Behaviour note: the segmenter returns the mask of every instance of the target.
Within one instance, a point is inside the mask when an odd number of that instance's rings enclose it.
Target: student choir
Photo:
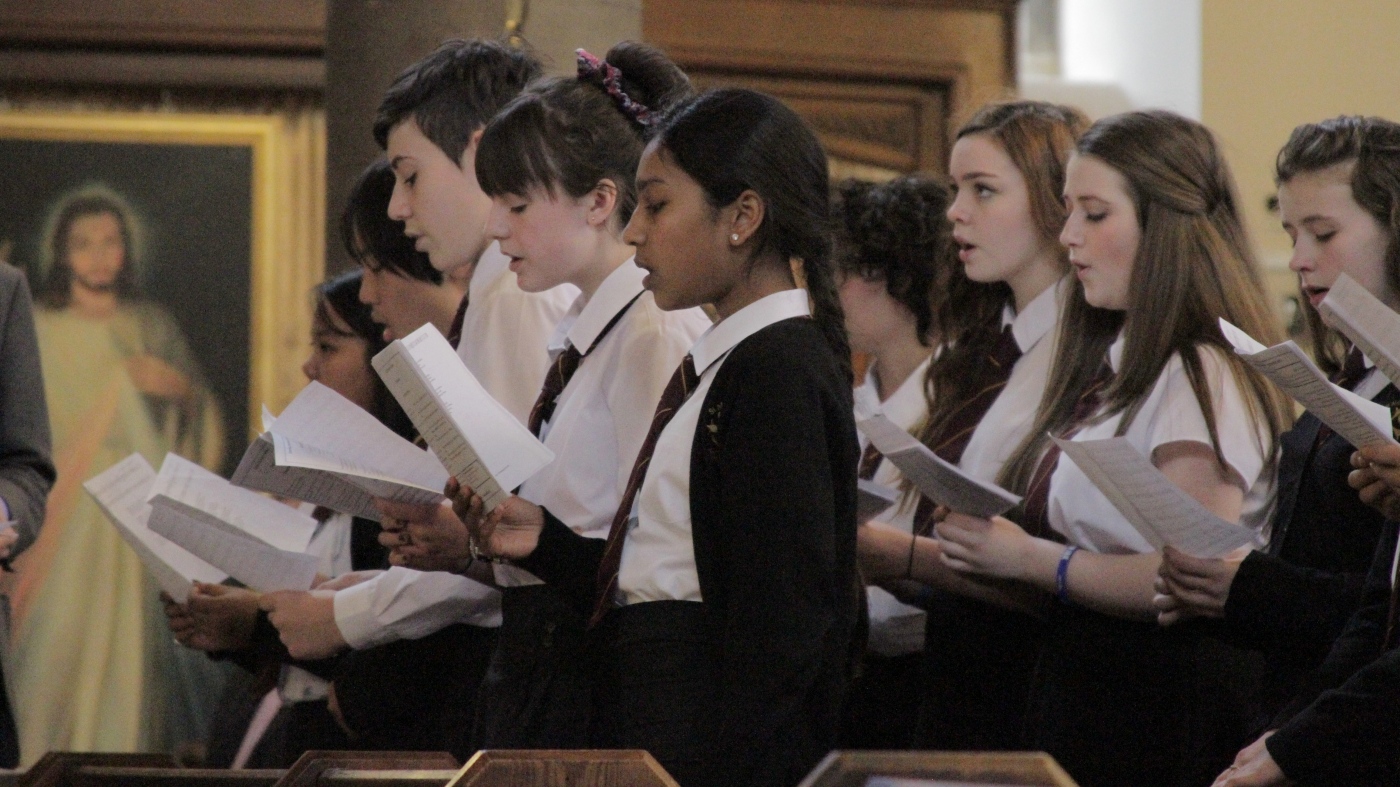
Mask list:
[[[529,55],[489,41],[450,42],[405,71],[387,93],[373,130],[387,157],[364,174],[346,209],[343,238],[362,270],[319,289],[313,354],[304,371],[408,436],[412,429],[367,364],[384,340],[437,324],[484,387],[553,451],[557,459],[489,513],[475,490],[448,482],[449,506],[378,503],[382,524],[317,510],[324,582],[312,591],[265,594],[208,585],[166,612],[181,643],[239,663],[266,678],[247,692],[239,764],[283,764],[306,748],[446,748],[463,758],[478,748],[639,748],[649,750],[682,785],[795,785],[831,748],[1045,749],[1083,785],[1400,784],[1400,687],[1392,581],[1400,494],[1400,446],[1356,450],[1309,412],[1297,420],[1284,394],[1231,350],[1221,318],[1270,345],[1283,339],[1242,224],[1232,175],[1209,129],[1166,111],[1131,112],[1089,124],[1077,109],[1024,100],[982,107],[955,135],[948,185],[922,176],[832,188],[816,135],[777,99],[741,88],[698,92],[660,50],[626,42],[599,58],[580,50],[577,77],[545,79]],[[1275,179],[1316,360],[1342,387],[1387,406],[1400,396],[1374,363],[1319,318],[1316,307],[1343,272],[1400,311],[1400,126],[1380,119],[1345,117],[1299,127],[1279,154]],[[1210,512],[1260,533],[1266,546],[1211,559],[1155,548],[1053,440],[1122,438]],[[1005,517],[975,518],[926,498],[857,433],[854,421],[880,411],[968,475],[1024,497]],[[857,478],[897,488],[899,501],[870,521],[856,525]],[[851,350],[868,360],[864,378],[852,380]]]

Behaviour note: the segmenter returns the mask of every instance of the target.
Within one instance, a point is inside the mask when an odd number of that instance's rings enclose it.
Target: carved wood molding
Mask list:
[[[100,3],[89,0],[0,0],[0,44],[36,48],[90,48],[276,54],[319,55],[325,47],[326,0],[104,0]]]

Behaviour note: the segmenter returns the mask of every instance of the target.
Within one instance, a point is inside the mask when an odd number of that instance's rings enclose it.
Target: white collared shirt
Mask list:
[[[873,585],[866,588],[870,621],[868,648],[884,656],[893,656],[920,651],[924,645],[925,612],[917,607],[904,604],[882,588]],[[932,359],[931,355],[906,378],[889,398],[880,403],[873,368],[868,371],[864,382],[854,392],[861,418],[881,412],[900,428],[916,434],[926,419],[928,411],[924,388],[925,377]],[[912,533],[914,516],[917,506],[917,496],[901,494],[900,501],[874,518]],[[881,458],[872,481],[899,491],[903,483],[903,476],[894,464]],[[863,433],[858,432],[863,452],[869,441]]]
[[[692,344],[712,323],[700,308],[666,312],[657,307],[652,294],[642,289],[645,272],[630,259],[606,278],[589,300],[581,294],[556,329],[549,347],[554,358],[571,346],[587,354],[559,397],[552,418],[541,427],[541,439],[555,454],[555,460],[521,486],[520,497],[545,508],[582,536],[606,538],[662,392]],[[496,582],[502,586],[538,584],[539,580],[521,567],[495,565]],[[599,335],[622,309],[628,310],[600,342]]]
[[[1072,289],[1069,277],[1065,277],[1038,295],[1018,315],[1008,303],[1003,316],[1003,328],[1009,324],[1022,356],[1016,362],[1004,388],[976,427],[959,462],[960,468],[979,480],[994,483],[1006,463],[1028,434],[1032,427],[1047,384],[1058,341],[1058,326],[1064,306]]]
[[[1212,397],[1221,452],[1230,468],[1236,472],[1246,485],[1240,524],[1263,533],[1267,526],[1274,500],[1275,475],[1269,452],[1267,424],[1251,417],[1246,399],[1220,349],[1200,345],[1199,354]],[[1049,524],[1073,545],[1103,554],[1153,553],[1153,548],[1073,461],[1062,455],[1051,478],[1048,505]],[[1212,446],[1205,419],[1178,354],[1174,354],[1165,366],[1124,437],[1149,460],[1157,447],[1173,442],[1192,441]],[[1119,428],[1121,413],[1082,429],[1071,438],[1077,441],[1112,438]],[[1124,342],[1122,336],[1110,347],[1109,360],[1115,372],[1120,368]]]
[[[524,424],[542,386],[549,361],[547,345],[554,328],[579,292],[573,285],[562,285],[541,293],[527,293],[520,289],[498,244],[492,243],[478,260],[469,284],[469,305],[464,316],[459,356],[487,391]],[[337,626],[351,647],[362,649],[406,638],[420,638],[456,622],[482,626],[500,626],[500,592],[470,578],[439,572],[422,572],[396,567],[372,579],[335,593],[334,607]]]
[[[690,351],[700,383],[660,434],[644,481],[634,501],[633,513],[623,547],[618,584],[618,599],[625,604],[663,600],[702,601],[691,529],[690,487],[691,451],[704,400],[716,374],[730,351],[748,337],[779,321],[811,314],[806,291],[793,288],[761,298],[708,329]]]
[[[317,572],[327,577],[335,577],[352,570],[351,539],[352,519],[349,514],[337,512],[317,524],[306,550],[307,554],[316,555],[319,559]],[[329,692],[329,681],[293,665],[283,665],[279,676],[278,690],[284,704],[325,699]],[[315,510],[315,506],[304,502],[298,509],[309,515]]]

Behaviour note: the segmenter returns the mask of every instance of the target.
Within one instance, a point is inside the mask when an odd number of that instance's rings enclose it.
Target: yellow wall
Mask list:
[[[1263,205],[1273,191],[1272,172],[1274,157],[1294,126],[1342,114],[1370,114],[1400,120],[1400,2],[1394,0],[1206,0],[1203,5],[1202,120],[1222,139],[1241,191],[1250,231],[1265,261],[1276,268],[1287,264],[1289,240]]]

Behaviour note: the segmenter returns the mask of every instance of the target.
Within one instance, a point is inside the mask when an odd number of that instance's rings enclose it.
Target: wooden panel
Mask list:
[[[271,787],[284,773],[280,770],[244,770],[83,766],[73,772],[65,783],[65,787]]]
[[[319,751],[313,750],[304,753],[277,783],[277,787],[317,787],[320,776],[331,769],[365,771],[369,770],[390,771],[403,771],[457,769],[457,761],[447,752],[431,752]]]
[[[228,88],[257,90],[282,89],[319,92],[325,83],[325,64],[320,56],[259,56],[219,54],[106,52],[96,51],[0,50],[0,71],[6,83],[18,85],[105,86],[179,88]]]
[[[764,90],[783,98],[817,129],[834,160],[878,172],[943,171],[952,128],[960,118],[986,101],[1006,96],[1014,82],[1014,2],[1010,0],[644,0],[642,29],[647,40],[662,47],[702,84],[738,84]]]
[[[957,785],[984,784],[999,787],[1077,787],[1076,783],[1049,755],[1042,752],[1013,752],[979,753],[914,751],[884,752],[865,751],[830,753],[798,787],[863,787],[872,775],[925,781],[933,787],[940,784]]]
[[[449,787],[680,787],[677,783],[648,752],[636,750],[486,750],[479,752],[469,760]]]
[[[319,53],[325,45],[326,0],[105,0],[96,3],[91,0],[0,0],[0,43],[68,47],[90,47]]]
[[[18,787],[59,787],[65,783],[72,772],[83,766],[102,766],[144,768],[176,768],[177,764],[170,754],[138,753],[47,752],[30,769],[18,778]]]

